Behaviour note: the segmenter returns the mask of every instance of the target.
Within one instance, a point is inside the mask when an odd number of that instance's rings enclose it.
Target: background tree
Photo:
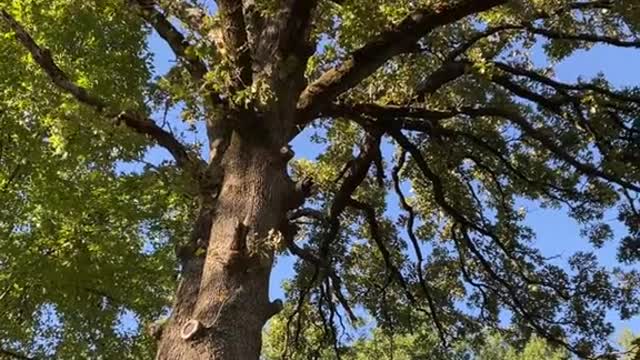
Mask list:
[[[618,310],[623,319],[638,314],[638,272],[606,269],[589,252],[576,253],[564,267],[548,261],[538,249],[518,205],[522,199],[567,209],[596,248],[613,236],[603,214],[614,208],[629,232],[620,242],[619,260],[629,263],[639,260],[640,93],[637,88],[614,89],[603,76],[568,84],[553,78],[553,63],[596,44],[639,48],[640,10],[635,0],[392,0],[280,0],[217,0],[214,4],[188,0],[1,0],[0,171],[2,175],[0,221],[0,349],[9,356],[70,358],[147,357],[155,342],[126,318],[148,325],[163,314],[171,316],[156,330],[158,359],[258,359],[261,347],[261,329],[283,304],[268,299],[269,278],[274,259],[285,251],[299,258],[289,295],[288,340],[294,344],[305,327],[319,325],[336,348],[340,345],[340,325],[358,309],[368,312],[383,326],[406,331],[417,326],[433,328],[444,351],[459,338],[500,326],[506,316],[523,339],[532,333],[584,358],[611,351],[606,311]],[[178,60],[172,70],[154,79],[148,37],[152,30],[164,40]],[[288,144],[304,135],[325,146],[316,161],[295,159]],[[532,48],[541,45],[550,67],[536,68],[531,61]],[[145,155],[161,147],[172,159],[150,163]],[[404,213],[395,220],[385,211],[390,200],[399,201]],[[176,110],[180,118],[166,120]]]
[[[341,347],[338,351],[342,359],[349,360],[377,359],[384,360],[392,359],[399,360],[439,360],[444,358],[454,360],[535,360],[539,359],[560,360],[567,360],[571,358],[569,352],[561,348],[552,346],[544,340],[534,336],[523,343],[516,339],[510,339],[508,331],[503,334],[484,332],[475,338],[463,339],[454,343],[446,354],[442,352],[437,333],[431,328],[423,328],[412,333],[401,334],[392,330],[377,327],[365,335],[353,340],[349,345]],[[322,332],[308,328],[304,334],[303,343],[298,343],[295,352],[288,353],[286,340],[287,326],[286,316],[278,315],[269,324],[264,343],[264,359],[269,360],[281,359],[284,355],[289,359],[336,359],[335,349],[324,346]]]
[[[620,337],[619,343],[622,347],[624,353],[621,359],[628,360],[636,360],[640,358],[640,338],[631,331],[629,329],[625,329]]]

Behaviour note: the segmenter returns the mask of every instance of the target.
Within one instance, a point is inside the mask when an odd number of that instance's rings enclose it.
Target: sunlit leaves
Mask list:
[[[3,56],[0,66],[0,120],[4,132],[0,136],[0,176],[2,207],[0,211],[0,305],[1,309],[0,344],[36,356],[56,354],[57,358],[86,357],[119,353],[134,358],[148,352],[148,343],[142,330],[144,323],[155,320],[169,303],[175,266],[170,238],[182,236],[188,213],[183,207],[185,201],[176,189],[177,171],[162,166],[155,169],[123,164],[141,160],[148,146],[148,141],[115,124],[115,119],[104,119],[55,88],[11,35],[0,38]],[[10,10],[54,56],[62,68],[78,83],[114,103],[130,109],[143,109],[149,75],[150,58],[146,50],[147,32],[137,17],[124,10],[121,2],[35,1],[12,1]],[[140,327],[132,333],[122,333],[122,318],[127,311],[136,314],[128,326]]]

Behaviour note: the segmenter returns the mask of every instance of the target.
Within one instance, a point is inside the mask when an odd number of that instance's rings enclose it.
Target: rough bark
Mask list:
[[[157,359],[258,359],[261,346],[261,331],[265,323],[278,309],[278,303],[271,303],[268,298],[269,278],[273,257],[273,249],[270,245],[270,235],[283,221],[287,208],[286,200],[294,189],[286,173],[286,159],[275,149],[255,139],[243,138],[236,131],[223,158],[224,179],[215,206],[215,212],[211,225],[206,254],[199,256],[197,251],[184,257],[182,280],[177,293],[172,316],[166,325],[159,346]],[[187,340],[180,335],[188,321],[197,321],[202,329]]]

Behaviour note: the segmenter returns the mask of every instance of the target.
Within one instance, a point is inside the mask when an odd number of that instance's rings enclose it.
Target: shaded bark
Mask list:
[[[223,158],[224,179],[215,205],[206,252],[196,251],[184,257],[181,283],[178,289],[172,315],[164,330],[156,359],[258,359],[261,347],[261,331],[266,321],[278,311],[279,303],[271,303],[268,298],[269,280],[274,251],[270,236],[283,220],[287,209],[286,199],[294,188],[286,173],[286,160],[279,151],[251,138],[242,138],[236,131]],[[184,339],[185,325],[191,321],[192,326],[200,325],[200,330],[188,339]]]

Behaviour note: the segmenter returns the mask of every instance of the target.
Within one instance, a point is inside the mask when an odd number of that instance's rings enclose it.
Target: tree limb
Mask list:
[[[567,33],[528,26],[521,27],[530,33],[543,36],[550,39],[565,40],[580,41],[592,43],[601,43],[619,47],[640,48],[640,40],[623,40],[615,37],[588,33]]]
[[[313,13],[318,4],[319,0],[294,0],[290,6],[290,10],[285,19],[285,25],[280,37],[278,47],[284,56],[293,55],[299,57],[305,58],[313,52],[313,48],[307,43],[312,20]]]
[[[407,298],[412,305],[417,306],[417,301],[413,294],[400,270],[392,261],[391,254],[385,245],[377,219],[377,216],[374,208],[368,204],[350,198],[347,205],[363,212],[374,241],[383,258],[386,268],[396,280],[403,290]],[[428,313],[435,322],[440,340],[445,348],[447,347],[447,336],[443,326],[439,318],[436,314],[435,302],[428,291],[425,293],[430,311]]]
[[[2,9],[0,12],[0,16],[15,33],[15,37],[29,52],[34,60],[57,87],[72,95],[78,101],[93,108],[99,113],[123,123],[137,133],[148,136],[170,152],[180,167],[185,167],[194,162],[187,148],[182,144],[170,133],[160,127],[144,115],[130,111],[125,111],[114,108],[98,97],[90,94],[88,90],[74,83],[60,68],[53,59],[49,50],[41,48],[28,33],[9,13]]]
[[[501,70],[516,76],[522,76],[551,87],[557,90],[557,89],[572,91],[592,91],[618,101],[634,103],[640,105],[640,97],[629,96],[619,92],[612,91],[603,87],[592,84],[585,83],[571,84],[564,83],[554,80],[535,71],[522,68],[507,64],[503,62],[496,61],[492,63]]]
[[[149,23],[167,43],[175,54],[180,60],[184,61],[189,72],[196,82],[200,82],[208,71],[207,67],[202,61],[192,54],[187,54],[187,50],[190,45],[180,31],[168,20],[166,16],[156,9],[156,3],[152,0],[134,0],[137,10],[141,17]]]
[[[159,0],[160,4],[185,25],[191,31],[209,40],[209,34],[205,26],[205,20],[208,15],[205,10],[193,3],[189,4],[188,2],[183,0],[179,1],[171,0],[166,1],[164,0]]]
[[[467,68],[465,62],[450,61],[446,61],[442,66],[428,76],[418,87],[415,92],[417,97],[421,98],[434,93],[445,85],[457,79],[465,74]]]
[[[327,72],[305,89],[300,97],[298,104],[299,116],[303,121],[307,121],[320,112],[338,96],[348,90],[373,73],[388,60],[397,55],[410,51],[420,39],[439,27],[452,23],[469,15],[481,12],[506,3],[506,0],[465,0],[454,4],[447,2],[435,8],[419,10],[408,16],[392,29],[384,32],[368,43],[351,54],[343,64]]]
[[[243,11],[243,6],[241,1],[231,0],[216,0],[221,20],[223,39],[231,61],[236,70],[236,75],[235,82],[237,88],[243,88],[251,84],[252,80],[252,61]]]

